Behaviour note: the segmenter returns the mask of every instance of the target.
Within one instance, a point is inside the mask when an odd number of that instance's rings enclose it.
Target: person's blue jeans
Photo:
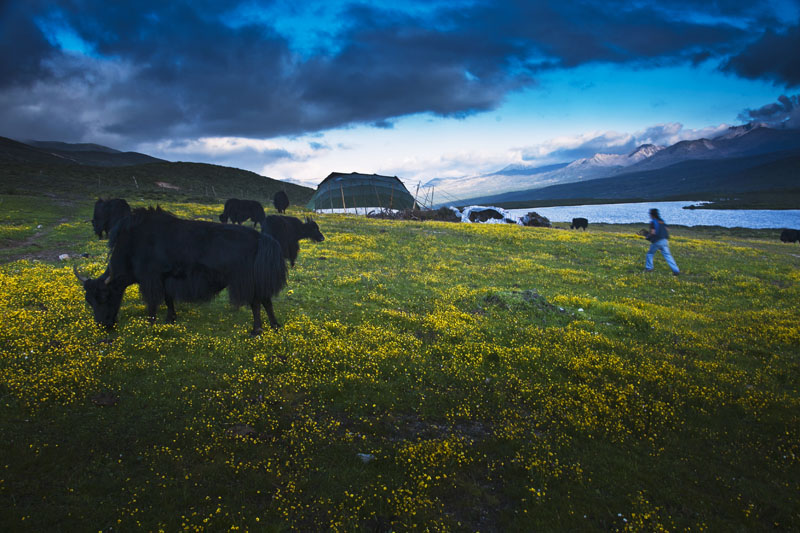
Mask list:
[[[669,267],[673,273],[679,273],[680,271],[675,261],[670,252],[667,239],[663,239],[652,243],[646,255],[646,260],[645,269],[649,271],[654,269],[653,261],[653,257],[657,250],[661,252]]]

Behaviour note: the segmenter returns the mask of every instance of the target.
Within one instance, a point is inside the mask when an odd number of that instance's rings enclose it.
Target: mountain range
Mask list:
[[[459,205],[525,203],[563,199],[657,199],[704,194],[734,194],[740,192],[800,188],[800,176],[800,130],[772,128],[759,124],[730,127],[726,132],[711,139],[684,140],[667,147],[645,144],[628,154],[599,154],[567,163],[538,167],[512,164],[497,172],[476,177],[435,179],[425,184],[442,190],[450,196],[465,198]],[[484,194],[488,189],[496,193],[490,196]]]

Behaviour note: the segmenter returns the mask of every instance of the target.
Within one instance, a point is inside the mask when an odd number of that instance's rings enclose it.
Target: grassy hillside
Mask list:
[[[305,205],[315,191],[309,188],[264,177],[249,171],[221,166],[197,163],[152,163],[132,166],[108,167],[77,165],[57,165],[7,162],[0,161],[0,194],[28,196],[48,196],[78,201],[100,197],[122,197],[132,201],[155,202],[176,202],[220,203],[231,197],[259,200],[266,206],[271,204],[273,195],[279,190],[285,190],[292,205]]]
[[[631,227],[593,225],[588,232],[509,226],[384,221],[338,215],[317,217],[326,241],[303,245],[288,288],[274,303],[282,329],[249,338],[250,312],[230,309],[224,294],[206,305],[179,304],[177,325],[149,325],[135,288],[126,293],[117,328],[110,333],[94,326],[69,262],[57,262],[57,252],[88,253],[75,262],[94,275],[102,272],[107,249],[90,231],[88,201],[3,194],[0,233],[4,246],[0,276],[0,527],[4,531],[102,530],[402,531],[428,529],[438,531],[799,530],[800,521],[800,246],[779,243],[774,231],[673,228],[672,250],[685,275],[674,279],[659,256],[654,274],[642,274],[646,244]],[[214,204],[164,203],[182,217],[211,217]]]

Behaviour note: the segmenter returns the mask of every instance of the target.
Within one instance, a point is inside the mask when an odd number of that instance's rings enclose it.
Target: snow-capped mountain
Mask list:
[[[742,157],[759,156],[765,154],[800,149],[800,129],[774,129],[755,123],[731,128],[712,139],[683,140],[666,148],[649,144],[642,145],[629,154],[606,154],[600,153],[565,164],[546,167],[513,164],[495,173],[472,177],[450,178],[432,180],[425,185],[433,185],[444,194],[454,198],[464,199],[586,181],[666,168],[685,161],[698,160],[711,160]]]
[[[720,140],[733,139],[744,135],[757,128],[768,127],[767,124],[763,123],[752,122],[744,125],[730,127],[723,133],[712,138],[715,140]]]
[[[626,155],[620,154],[606,154],[600,153],[596,154],[590,158],[579,159],[568,165],[568,167],[580,168],[597,167],[628,167],[652,156],[664,148],[649,144],[639,146],[634,152]]]
[[[424,186],[434,186],[449,195],[461,199],[483,195],[492,194],[543,187],[557,184],[584,181],[612,175],[618,171],[636,164],[655,154],[663,148],[650,144],[640,146],[629,154],[596,154],[592,157],[579,159],[572,162],[545,166],[538,166],[519,164],[512,164],[497,172],[473,177],[437,178],[429,181]]]

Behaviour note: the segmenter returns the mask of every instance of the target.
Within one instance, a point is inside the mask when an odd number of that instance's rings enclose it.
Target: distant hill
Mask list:
[[[747,157],[712,160],[687,160],[662,168],[627,173],[618,176],[596,179],[578,183],[570,183],[473,199],[470,203],[486,205],[513,206],[523,206],[567,200],[603,200],[607,201],[685,199],[701,200],[747,193],[770,191],[793,190],[800,188],[800,149]]]
[[[12,160],[18,162],[60,164],[75,164],[97,166],[126,166],[149,163],[164,162],[166,161],[136,152],[123,152],[99,145],[93,144],[74,144],[51,141],[28,141],[22,142],[0,137],[0,160]]]
[[[624,173],[650,170],[667,167],[683,161],[692,160],[720,160],[730,158],[738,158],[768,154],[778,154],[788,151],[800,149],[800,130],[792,129],[775,129],[764,127],[758,127],[734,136],[729,133],[713,139],[702,139],[681,141],[658,152],[625,170]]]
[[[56,141],[45,141],[27,140],[22,142],[31,146],[45,150],[51,151],[82,152],[102,152],[119,154],[121,151],[101,145],[89,143],[68,143]]]
[[[628,154],[610,154],[598,153],[593,156],[558,165],[538,166],[523,164],[513,164],[493,173],[470,177],[436,178],[425,184],[435,187],[448,197],[462,198],[461,204],[476,203],[486,196],[486,190],[502,196],[516,192],[522,192],[570,183],[581,183],[593,180],[668,167],[684,161],[695,160],[719,160],[785,152],[800,148],[800,130],[768,128],[758,123],[731,128],[715,138],[682,141],[667,147],[645,144]]]
[[[54,142],[36,142],[29,144],[0,137],[0,194],[46,195],[71,198],[120,197],[150,201],[192,201],[206,203],[219,203],[228,198],[235,197],[259,200],[266,206],[271,204],[272,197],[279,189],[286,192],[292,205],[305,205],[314,193],[314,189],[266,177],[241,169],[200,163],[170,162],[134,152],[122,152],[98,145],[76,145]]]
[[[745,192],[797,189],[800,182],[800,167],[792,163],[800,152],[800,130],[770,128],[757,126],[732,128],[717,138],[682,141],[665,148],[646,145],[628,156],[597,154],[593,158],[580,159],[560,169],[526,176],[520,183],[527,181],[530,185],[525,189],[509,191],[497,186],[498,194],[474,197],[463,201],[458,205],[489,204],[505,206],[530,204],[559,199],[615,200],[632,199],[662,199],[668,196],[701,199],[698,194],[718,197],[722,195]],[[472,183],[484,184],[486,177],[472,178]]]

